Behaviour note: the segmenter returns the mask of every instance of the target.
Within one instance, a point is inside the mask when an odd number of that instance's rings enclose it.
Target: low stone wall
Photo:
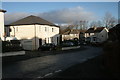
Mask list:
[[[62,50],[64,50],[75,49],[80,48],[80,46],[74,46],[72,47],[63,47]]]
[[[19,51],[15,52],[7,52],[2,54],[2,57],[13,56],[21,55],[25,55],[25,51]]]

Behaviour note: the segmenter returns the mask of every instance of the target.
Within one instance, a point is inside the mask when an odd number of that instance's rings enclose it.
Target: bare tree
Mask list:
[[[118,22],[120,25],[120,19],[119,17]]]
[[[90,23],[90,27],[97,27],[97,22],[95,21],[93,21]]]
[[[96,23],[97,27],[102,27],[103,25],[102,21],[98,20],[100,21],[97,21],[97,25]]]
[[[114,17],[108,12],[107,12],[104,17],[103,19],[104,23],[105,26],[108,27],[113,27],[115,24],[117,20],[114,18],[116,17]]]

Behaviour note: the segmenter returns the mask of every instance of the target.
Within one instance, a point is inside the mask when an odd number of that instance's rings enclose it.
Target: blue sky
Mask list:
[[[111,13],[114,17],[118,18],[118,2],[3,2],[3,6],[2,4],[3,9],[7,10],[7,13],[5,14],[14,13],[52,13],[50,12],[54,11],[52,12],[62,10],[64,11],[64,9],[68,9],[68,10],[72,8],[73,8],[72,10],[75,9],[75,11],[79,10],[84,12],[89,13],[93,15],[98,18],[102,18],[105,14],[107,12]],[[82,9],[79,9],[77,8],[79,7]],[[90,14],[85,14],[88,15]],[[76,8],[78,9],[76,9],[74,8]],[[54,13],[53,14],[54,16]]]
[[[3,2],[118,2],[120,0],[3,0]]]
[[[56,10],[60,9],[69,8],[80,6],[84,8],[88,11],[96,13],[98,15],[102,15],[106,12],[110,12],[111,13],[115,16],[117,17],[118,5],[117,7],[118,3],[116,2],[4,2],[3,5],[3,9],[5,9],[9,12],[47,12],[52,10]]]

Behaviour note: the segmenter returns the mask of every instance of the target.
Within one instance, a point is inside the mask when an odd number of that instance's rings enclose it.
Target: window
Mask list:
[[[18,31],[18,27],[16,27],[16,31]]]
[[[90,37],[90,32],[89,35]]]
[[[59,37],[57,37],[57,44],[59,44]]]
[[[53,37],[51,37],[51,41],[53,44]]]
[[[41,31],[41,26],[39,26],[39,31]]]
[[[47,31],[47,27],[45,27],[45,31]]]
[[[52,28],[52,32],[54,32],[54,28]]]
[[[49,42],[49,37],[48,39],[48,44]]]
[[[46,37],[45,39],[45,45],[46,43]]]

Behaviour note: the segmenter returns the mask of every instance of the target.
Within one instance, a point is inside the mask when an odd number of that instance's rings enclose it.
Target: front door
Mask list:
[[[39,39],[39,46],[43,45],[42,44],[42,39]]]

